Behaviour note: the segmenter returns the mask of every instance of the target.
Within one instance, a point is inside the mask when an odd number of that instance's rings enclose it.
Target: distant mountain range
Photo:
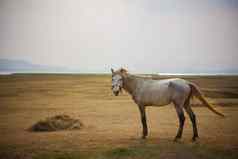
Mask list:
[[[64,67],[58,67],[42,65],[37,64],[33,64],[27,61],[21,60],[16,60],[4,59],[0,59],[0,72],[5,73],[40,73],[63,72],[71,72],[73,71],[69,69]]]
[[[22,73],[111,73],[109,72],[104,72],[103,70],[97,71],[90,70],[86,70],[70,69],[65,67],[51,66],[35,64],[32,63],[24,60],[16,60],[4,59],[0,59],[0,74]],[[192,69],[192,71],[190,67],[190,71],[178,70],[173,70],[166,72],[159,72],[157,71],[158,74],[164,75],[168,74],[173,75],[177,75],[181,74],[188,75],[218,75],[229,74],[238,75],[238,68],[225,68],[227,69],[216,68],[208,69],[202,73],[201,72],[201,71],[196,69]],[[152,73],[148,73],[146,74],[150,74]]]

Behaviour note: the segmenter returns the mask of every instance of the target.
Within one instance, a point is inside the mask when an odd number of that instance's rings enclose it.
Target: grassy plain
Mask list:
[[[118,159],[125,158],[129,159],[156,158],[166,158],[170,159],[177,158],[238,158],[238,76],[185,76],[181,77],[199,85],[209,101],[220,111],[228,116],[224,119],[217,116],[201,105],[195,100],[192,101],[194,111],[197,115],[200,140],[195,143],[191,143],[192,131],[191,124],[187,115],[186,118],[184,132],[182,140],[177,144],[172,141],[176,133],[178,125],[178,120],[173,106],[169,105],[164,107],[148,107],[147,114],[149,129],[149,137],[145,140],[140,139],[141,132],[141,128],[139,112],[137,107],[133,102],[128,94],[124,92],[121,96],[116,97],[111,94],[111,75],[81,75],[27,74],[16,74],[14,75],[0,75],[0,157],[5,159],[12,158],[89,158],[93,159],[98,158],[114,158]],[[84,127],[80,130],[37,133],[27,131],[28,128],[36,122],[47,117],[50,117],[59,114],[66,114],[79,119],[83,122]],[[161,76],[158,78],[169,78],[166,76]]]

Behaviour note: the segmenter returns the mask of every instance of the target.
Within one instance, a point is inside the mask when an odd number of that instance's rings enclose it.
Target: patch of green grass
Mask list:
[[[172,143],[164,142],[166,143],[156,144],[141,143],[137,145],[126,147],[122,147],[109,149],[105,150],[106,149],[100,149],[92,151],[83,152],[79,151],[67,152],[61,151],[54,152],[56,151],[49,151],[38,153],[36,153],[30,156],[34,159],[161,159],[165,158],[172,159],[176,158],[193,159],[238,159],[238,152],[229,150],[228,151],[221,149],[215,148],[209,145],[198,144],[190,143],[192,144],[184,143]],[[1,152],[15,153],[13,152],[18,150],[14,147],[8,147],[0,146],[0,148],[3,148]]]
[[[115,149],[114,149],[110,151],[109,150],[106,154],[105,152],[105,156],[109,156],[115,158],[117,158],[129,156],[134,156],[138,153],[137,152],[129,148],[117,148]]]
[[[140,159],[155,159],[159,158],[160,149],[159,151],[157,148],[157,147],[146,146],[142,146],[138,147],[136,146],[132,146],[134,147],[126,147],[116,148],[108,150],[101,150],[94,152],[82,152],[84,153],[76,152],[65,153],[61,152],[49,152],[38,154],[37,153],[34,157],[33,155],[33,159],[133,159],[131,158]]]
[[[225,150],[219,149],[206,145],[196,144],[192,144],[194,145],[187,145],[188,148],[198,157],[204,159],[215,159],[213,158],[218,159],[237,159],[238,157],[238,151]]]
[[[238,157],[238,152],[227,151],[204,145],[198,144],[194,144],[172,143],[164,143],[162,144],[146,144],[135,146],[119,148],[112,149],[105,152],[104,152],[97,154],[91,158],[89,159],[152,159],[169,158],[200,159],[237,159]]]
[[[33,159],[81,159],[86,158],[79,153],[55,153],[51,152],[53,153],[44,153],[33,156]]]
[[[158,158],[160,155],[160,150],[155,147],[154,148],[152,147],[144,146],[142,147],[135,147],[121,148],[117,148],[110,150],[106,152],[101,155],[102,158],[115,159],[127,159],[131,158],[142,159],[149,159]]]
[[[1,145],[0,143],[0,153],[14,153],[17,149],[18,148],[14,145]]]

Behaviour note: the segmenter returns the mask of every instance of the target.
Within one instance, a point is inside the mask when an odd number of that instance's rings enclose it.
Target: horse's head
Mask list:
[[[112,76],[112,91],[115,96],[118,96],[120,91],[121,92],[122,92],[123,84],[123,79],[124,75],[126,75],[127,72],[128,71],[122,68],[120,69],[115,71],[112,69],[111,68]]]

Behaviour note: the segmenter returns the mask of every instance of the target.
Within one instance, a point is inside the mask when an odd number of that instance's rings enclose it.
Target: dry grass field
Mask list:
[[[195,100],[192,101],[194,111],[197,116],[200,139],[195,143],[191,142],[192,133],[191,122],[186,114],[186,118],[184,132],[182,140],[178,143],[174,143],[173,139],[176,133],[178,125],[178,120],[173,106],[169,105],[164,107],[148,107],[147,112],[149,131],[149,137],[145,140],[140,139],[141,131],[141,126],[139,112],[137,107],[126,92],[120,96],[116,97],[111,94],[111,75],[85,75],[17,74],[15,75],[0,75],[0,158],[8,159],[9,158],[73,158],[113,158],[117,159],[122,158],[132,159],[143,158],[165,158],[169,159],[178,158],[238,158],[238,76],[182,77],[194,82],[200,86],[210,102],[214,104],[216,109],[226,114],[227,118],[222,118],[214,114]],[[38,121],[59,114],[65,114],[81,120],[84,126],[79,130],[69,130],[53,132],[31,132],[27,130]]]

